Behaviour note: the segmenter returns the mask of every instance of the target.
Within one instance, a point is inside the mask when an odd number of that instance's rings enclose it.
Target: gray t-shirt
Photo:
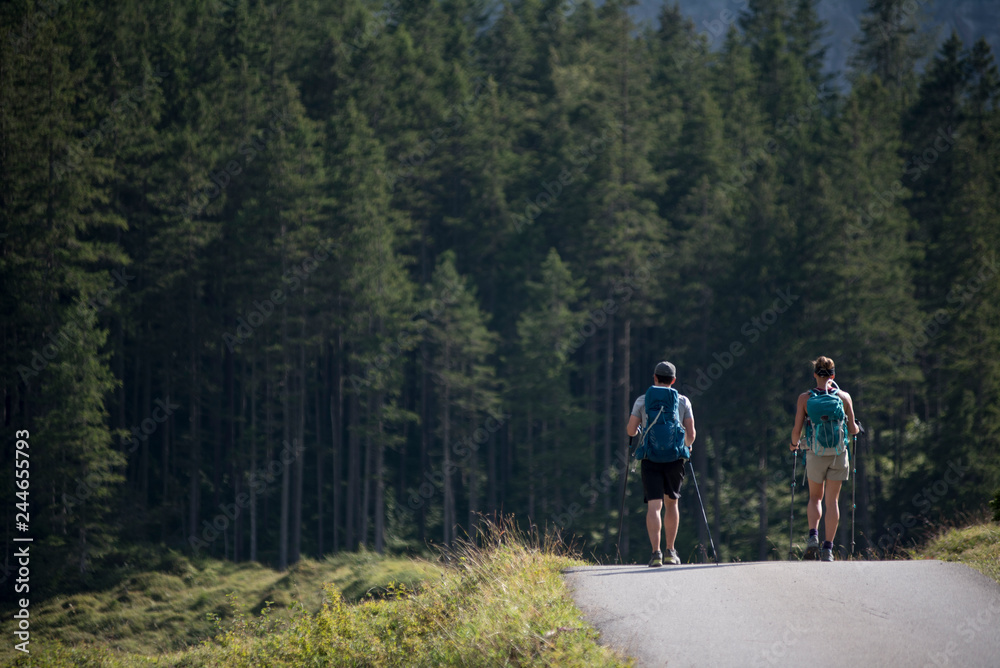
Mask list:
[[[683,425],[685,418],[693,418],[693,412],[689,398],[684,395],[679,394],[678,413],[681,425]],[[645,402],[645,394],[641,394],[636,400],[631,411],[632,416],[640,417],[644,429],[646,425]]]

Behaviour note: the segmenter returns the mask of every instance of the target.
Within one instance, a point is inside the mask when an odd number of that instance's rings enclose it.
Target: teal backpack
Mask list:
[[[647,459],[653,462],[663,463],[676,461],[682,459],[690,459],[690,450],[685,444],[685,428],[680,424],[679,413],[679,393],[673,388],[653,385],[645,393],[646,426],[635,454],[636,459]]]
[[[805,430],[805,439],[814,454],[821,456],[842,454],[848,446],[849,440],[848,424],[843,402],[838,393],[838,389],[835,385],[828,391],[812,389],[806,405],[808,420]]]

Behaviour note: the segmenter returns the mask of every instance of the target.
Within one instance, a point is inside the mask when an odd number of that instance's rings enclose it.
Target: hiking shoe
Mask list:
[[[675,549],[668,549],[666,559],[665,557],[664,563],[672,565],[680,565],[681,561],[677,552]]]
[[[818,537],[810,535],[808,539],[806,550],[803,556],[803,560],[815,560],[819,558],[820,544]]]
[[[652,557],[648,565],[650,567],[661,567],[663,564],[663,559],[661,550],[657,550],[652,553]]]
[[[821,552],[821,561],[826,562],[831,562],[835,561],[832,548],[823,548]]]

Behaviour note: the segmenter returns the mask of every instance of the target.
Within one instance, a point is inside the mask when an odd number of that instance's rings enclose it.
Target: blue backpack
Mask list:
[[[652,385],[645,394],[646,427],[642,435],[639,446],[636,451],[636,459],[647,459],[653,462],[665,463],[690,458],[690,450],[685,444],[685,428],[680,424],[679,413],[679,393],[673,388]]]
[[[849,440],[848,424],[843,402],[839,396],[837,387],[833,386],[829,391],[812,389],[806,405],[808,420],[805,430],[805,439],[814,454],[822,456],[842,454],[848,446]]]

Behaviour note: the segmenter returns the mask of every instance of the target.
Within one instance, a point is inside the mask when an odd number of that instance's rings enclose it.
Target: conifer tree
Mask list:
[[[436,422],[440,456],[432,465],[440,474],[442,514],[442,542],[449,546],[456,536],[456,527],[462,523],[458,515],[458,493],[456,473],[460,473],[470,520],[464,529],[472,535],[471,516],[480,507],[481,471],[479,465],[480,429],[488,433],[488,425],[498,420],[499,396],[495,384],[495,371],[490,359],[496,348],[496,336],[487,327],[488,316],[479,307],[474,290],[468,280],[456,272],[454,253],[445,252],[440,259],[425,293],[429,316],[426,322],[426,334],[430,347],[430,358],[425,362],[435,383]]]
[[[903,182],[903,162],[899,156],[901,139],[896,93],[875,75],[857,75],[838,123],[837,150],[828,168],[829,181],[824,181],[819,214],[828,223],[810,235],[812,252],[804,259],[803,268],[813,275],[823,275],[825,280],[810,288],[805,298],[823,305],[824,313],[811,313],[810,326],[827,336],[813,335],[812,344],[822,346],[842,370],[844,386],[854,398],[857,418],[865,424],[878,451],[900,447],[882,438],[887,434],[900,434],[907,417],[906,399],[921,379],[915,367],[905,362],[899,352],[906,349],[914,333],[921,325],[918,305],[911,292],[913,250],[910,239],[915,226],[904,204],[909,192]],[[857,463],[860,498],[858,516],[864,536],[873,535],[868,505],[870,459],[862,454]],[[842,542],[846,544],[847,523],[841,523]]]
[[[893,99],[901,109],[912,103],[916,90],[916,65],[929,54],[931,47],[929,36],[920,32],[920,16],[911,10],[917,3],[907,3],[903,0],[868,0],[865,12],[861,18],[861,32],[855,39],[856,50],[849,61],[854,75],[869,74],[876,75],[893,95]]]
[[[329,147],[336,198],[335,206],[342,228],[338,235],[343,241],[343,251],[339,256],[344,274],[344,319],[345,335],[351,350],[349,361],[352,371],[350,384],[354,400],[368,407],[362,422],[350,425],[352,449],[358,447],[362,437],[372,450],[371,465],[362,478],[361,459],[369,461],[368,454],[351,450],[353,468],[349,471],[348,494],[372,499],[372,507],[361,507],[355,517],[347,517],[348,524],[358,529],[360,542],[368,542],[367,533],[359,531],[370,516],[374,521],[374,547],[381,552],[385,543],[385,450],[398,448],[405,423],[412,418],[399,403],[403,374],[397,357],[413,347],[413,337],[408,320],[414,315],[413,291],[400,250],[408,220],[389,207],[389,190],[382,176],[386,168],[379,143],[352,102],[337,123],[340,131]]]
[[[32,435],[31,513],[36,536],[52,550],[51,560],[67,562],[80,576],[89,572],[91,557],[111,548],[116,526],[107,518],[121,474],[122,457],[112,449],[105,401],[115,384],[104,347],[108,333],[103,321],[121,288],[111,274],[128,262],[114,238],[125,221],[109,207],[109,161],[90,151],[100,130],[102,92],[95,86],[93,52],[97,20],[90,4],[67,6],[50,16],[25,5],[5,6],[0,61],[0,228],[3,233],[0,264],[5,312],[3,331],[3,387],[6,424],[19,424]],[[78,157],[70,167],[63,164],[68,153]]]
[[[571,526],[582,512],[570,513],[571,508],[593,507],[598,498],[581,498],[573,492],[580,487],[575,481],[587,478],[596,453],[585,453],[587,414],[583,407],[580,393],[574,390],[578,369],[572,353],[582,341],[588,314],[581,306],[584,297],[583,280],[574,278],[556,250],[552,248],[541,268],[538,282],[530,281],[527,286],[528,303],[517,322],[518,342],[516,358],[512,365],[512,379],[507,389],[508,401],[513,414],[512,428],[524,474],[519,477],[529,521],[539,526],[551,517],[569,517],[569,522],[556,522],[558,530],[578,531],[582,528]]]
[[[993,153],[998,138],[1000,89],[994,58],[987,44],[982,40],[964,55],[958,69],[965,74],[959,94],[958,125],[952,136],[955,145],[941,157],[943,173],[939,176],[937,164],[928,168],[927,196],[931,185],[948,199],[933,203],[944,219],[926,226],[934,232],[934,244],[927,254],[931,270],[945,280],[934,279],[938,288],[933,301],[928,302],[927,323],[940,325],[932,332],[922,331],[923,337],[910,342],[927,351],[921,358],[934,364],[936,387],[926,400],[941,406],[940,423],[928,445],[931,456],[921,471],[936,476],[953,464],[973,457],[978,465],[951,498],[942,501],[932,512],[939,513],[978,507],[1000,481],[997,467],[996,446],[999,430],[993,406],[999,393],[995,374],[1000,343],[994,324],[1000,307],[996,250],[999,238],[995,226],[1000,179]],[[934,71],[928,72],[920,91],[925,102],[941,89],[940,59]],[[911,489],[917,478],[913,474],[908,482]]]

